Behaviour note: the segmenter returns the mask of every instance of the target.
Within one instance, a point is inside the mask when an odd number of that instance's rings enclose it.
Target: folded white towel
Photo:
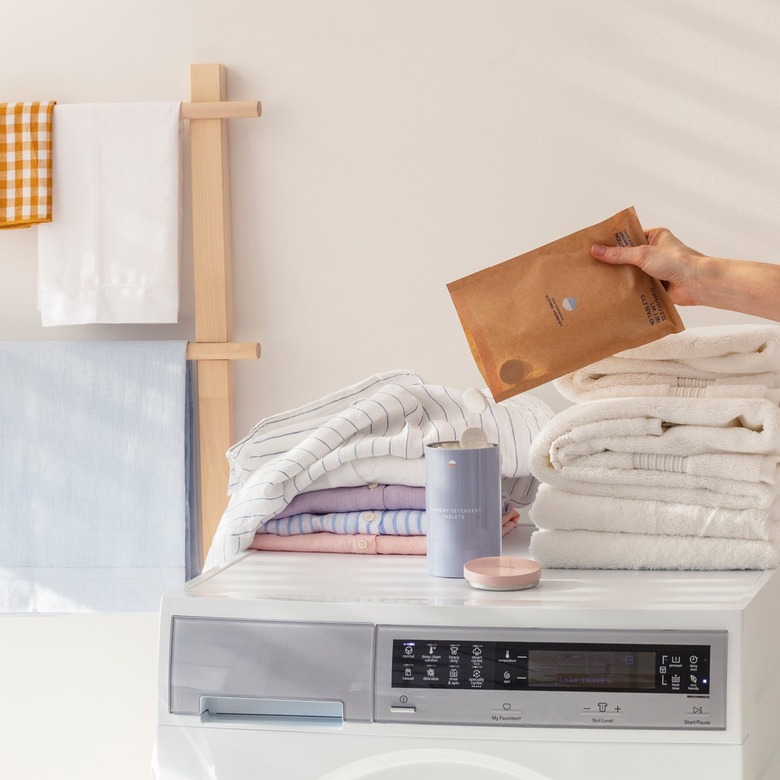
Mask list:
[[[637,348],[622,352],[555,380],[554,386],[567,400],[580,401],[611,397],[634,396],[727,397],[755,397],[780,402],[780,326],[772,324],[693,327]]]
[[[43,326],[91,323],[137,323],[176,322],[178,314],[179,248],[179,119],[180,103],[157,103],[57,105],[53,114],[53,221],[38,228],[39,304]]]
[[[601,399],[574,405],[555,416],[536,437],[531,448],[531,471],[538,480],[577,493],[644,499],[653,499],[732,508],[768,508],[774,501],[778,491],[777,456],[780,451],[780,407],[765,399],[699,399],[658,397]]]
[[[769,509],[731,509],[648,499],[642,500],[620,497],[600,496],[574,493],[542,483],[538,489],[535,500],[529,509],[529,518],[539,529],[560,530],[582,530],[660,535],[697,536],[768,541],[774,532],[776,522],[780,516],[780,500],[776,500]]]
[[[206,567],[218,565],[249,546],[258,527],[284,508],[295,495],[308,490],[343,484],[336,476],[351,480],[348,484],[358,484],[354,479],[372,475],[377,483],[389,484],[389,478],[374,467],[380,459],[407,465],[423,476],[425,444],[459,439],[466,427],[482,427],[489,441],[498,445],[501,452],[502,488],[514,505],[527,505],[534,497],[536,482],[530,474],[528,453],[532,439],[553,415],[547,404],[528,394],[519,395],[499,404],[489,402],[482,413],[474,413],[463,401],[463,392],[436,385],[424,384],[418,376],[405,370],[377,375],[304,406],[264,420],[228,452],[231,469],[231,500],[218,528],[206,561]]]
[[[714,570],[773,569],[778,566],[779,559],[776,541],[762,541],[705,537],[688,537],[590,531],[538,530],[531,535],[530,555],[545,568],[600,569]]]

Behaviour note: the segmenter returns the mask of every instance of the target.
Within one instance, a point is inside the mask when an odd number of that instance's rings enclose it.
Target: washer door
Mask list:
[[[554,780],[535,771],[513,763],[484,754],[458,750],[428,749],[424,750],[405,750],[382,754],[347,765],[322,776],[319,780],[409,780],[414,777],[426,780]]]

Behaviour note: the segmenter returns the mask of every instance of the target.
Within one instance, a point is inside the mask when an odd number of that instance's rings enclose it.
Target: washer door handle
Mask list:
[[[248,718],[269,721],[285,722],[293,720],[299,723],[308,722],[323,725],[341,725],[343,721],[343,703],[339,701],[327,701],[214,696],[201,695],[199,699],[199,713],[203,721],[218,718]]]

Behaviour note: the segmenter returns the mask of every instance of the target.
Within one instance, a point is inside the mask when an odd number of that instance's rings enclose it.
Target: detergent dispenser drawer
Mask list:
[[[343,720],[366,721],[371,720],[374,628],[371,624],[268,621],[185,617],[173,617],[170,663],[170,712],[183,715],[196,715],[206,719],[226,718],[247,720],[270,719],[276,721],[303,720],[321,723],[339,723]]]

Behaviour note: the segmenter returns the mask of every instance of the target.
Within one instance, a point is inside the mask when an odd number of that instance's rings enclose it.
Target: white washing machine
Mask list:
[[[780,575],[773,572],[684,572],[546,571],[535,589],[510,592],[476,591],[463,580],[428,577],[424,557],[272,553],[249,553],[216,572],[208,573],[164,598],[161,613],[158,728],[154,771],[158,780],[587,780],[780,780]],[[520,527],[504,539],[504,554],[526,555],[529,529]]]

